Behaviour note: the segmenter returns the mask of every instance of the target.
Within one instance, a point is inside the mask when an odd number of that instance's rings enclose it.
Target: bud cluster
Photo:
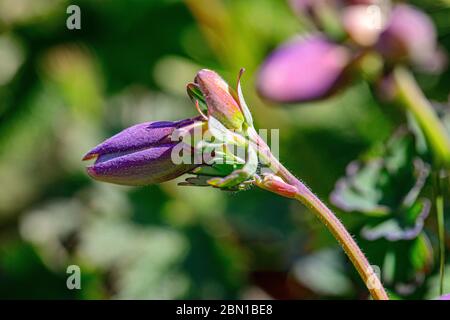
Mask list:
[[[269,149],[254,129],[252,117],[243,97],[241,89],[240,80],[243,71],[240,72],[236,89],[232,89],[218,74],[210,70],[203,69],[198,72],[193,83],[187,84],[187,93],[195,104],[200,115],[194,118],[177,121],[161,121],[138,124],[126,129],[103,142],[86,154],[83,160],[95,159],[94,164],[87,167],[88,174],[96,180],[125,185],[145,185],[159,183],[176,178],[189,172],[197,177],[187,179],[182,185],[208,185],[224,189],[242,189],[254,180],[261,165],[269,165],[264,157],[258,157],[267,153]],[[272,143],[277,143],[278,132],[272,135]],[[266,130],[261,133],[266,136]]]
[[[271,101],[285,103],[299,103],[327,98],[347,85],[360,70],[373,83],[382,82],[383,78],[389,76],[395,65],[404,64],[415,67],[427,72],[439,72],[445,64],[445,56],[437,42],[436,30],[430,18],[416,7],[405,4],[392,4],[387,0],[361,0],[357,1],[317,0],[290,0],[290,4],[295,13],[315,27],[316,31],[308,36],[299,37],[277,48],[266,60],[260,70],[258,80],[258,89],[261,96]]]

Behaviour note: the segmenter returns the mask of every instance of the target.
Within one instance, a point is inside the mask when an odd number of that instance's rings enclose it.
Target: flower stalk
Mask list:
[[[390,300],[379,278],[362,251],[354,239],[342,223],[330,209],[305,185],[299,180],[272,155],[269,150],[263,147],[258,150],[263,150],[259,155],[269,166],[275,175],[276,178],[255,179],[255,185],[269,191],[286,197],[295,199],[303,204],[314,213],[334,236],[349,258],[367,287],[374,300]],[[254,142],[261,146],[266,145],[259,136],[253,136]]]

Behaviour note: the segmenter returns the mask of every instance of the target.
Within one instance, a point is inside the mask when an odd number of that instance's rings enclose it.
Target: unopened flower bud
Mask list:
[[[285,182],[279,177],[272,174],[264,175],[263,178],[256,181],[257,185],[262,188],[285,197],[290,198],[295,198],[298,193],[298,191],[296,187],[289,184]]]
[[[428,65],[436,56],[437,51],[436,32],[432,21],[426,14],[411,6],[403,4],[395,5],[385,29],[381,34],[378,42],[376,46],[379,52],[392,62],[411,62],[420,66]]]
[[[260,71],[257,84],[258,90],[262,97],[275,102],[288,103],[302,102],[320,99],[328,96],[338,88],[343,77],[345,69],[350,61],[350,54],[346,48],[331,42],[319,35],[307,38],[297,39],[280,47],[272,53],[263,65]]]
[[[176,141],[172,141],[171,136],[174,130],[195,125],[200,120],[196,119],[189,119],[173,122],[167,121],[149,122],[135,125],[126,129],[98,145],[84,156],[83,160],[96,159],[92,166],[87,167],[88,174],[94,179],[101,181],[124,185],[147,185],[167,181],[175,178],[193,169],[197,165],[191,164],[175,164],[172,160],[171,156],[173,148],[180,142]]]
[[[195,81],[203,95],[207,104],[208,114],[220,121],[223,125],[229,129],[237,130],[241,130],[244,122],[244,116],[237,100],[236,95],[224,80],[214,71],[203,69],[198,72]]]

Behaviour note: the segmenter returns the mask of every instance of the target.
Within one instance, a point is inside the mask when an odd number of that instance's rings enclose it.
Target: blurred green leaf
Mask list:
[[[413,134],[400,128],[390,139],[378,155],[372,155],[360,162],[352,162],[347,168],[347,175],[338,181],[334,190],[331,195],[332,202],[343,210],[362,213],[371,217],[361,231],[362,236],[370,240],[384,238],[393,241],[415,238],[423,228],[424,222],[430,211],[430,201],[426,199],[417,199],[429,175],[429,167],[415,152],[415,140]]]
[[[302,283],[315,292],[321,295],[340,296],[346,296],[352,291],[352,282],[346,274],[344,265],[343,265],[339,251],[332,249],[324,249],[326,250],[319,251],[297,260],[294,266],[293,272],[296,278]]]

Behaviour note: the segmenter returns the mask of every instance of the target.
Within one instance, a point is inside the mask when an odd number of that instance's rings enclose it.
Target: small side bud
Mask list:
[[[295,198],[298,192],[297,188],[285,182],[279,177],[272,174],[266,174],[263,178],[256,181],[256,184],[261,188],[285,197],[290,198]]]

